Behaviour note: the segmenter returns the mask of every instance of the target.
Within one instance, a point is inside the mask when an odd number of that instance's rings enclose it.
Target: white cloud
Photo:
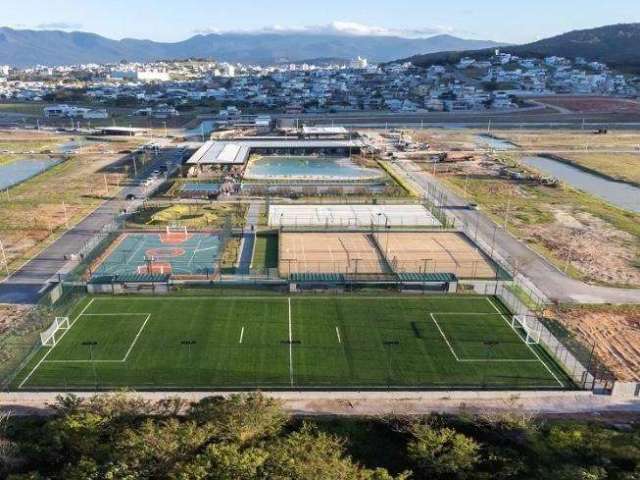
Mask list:
[[[57,22],[52,22],[48,23],[43,23],[35,26],[36,29],[47,30],[77,30],[82,29],[83,25],[79,23]]]
[[[363,24],[355,22],[345,21],[335,21],[330,24],[298,27],[275,25],[252,30],[238,30],[224,31],[217,28],[206,28],[195,30],[194,33],[205,34],[240,33],[250,34],[271,33],[296,33],[319,34],[349,35],[356,36],[393,36],[407,38],[427,38],[435,35],[444,34],[451,34],[455,32],[452,27],[440,26],[436,26],[419,29],[399,29],[382,27]]]

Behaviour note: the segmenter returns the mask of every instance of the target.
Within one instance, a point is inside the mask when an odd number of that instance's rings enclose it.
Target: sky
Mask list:
[[[444,33],[466,38],[483,39],[512,43],[524,43],[573,30],[617,23],[640,22],[640,7],[637,0],[452,0],[435,2],[431,0],[324,0],[308,2],[297,0],[4,0],[0,25],[16,28],[92,31],[114,39],[141,38],[167,42],[184,40],[198,33],[233,31],[279,31],[342,32],[357,34],[397,35],[411,37],[423,37]]]

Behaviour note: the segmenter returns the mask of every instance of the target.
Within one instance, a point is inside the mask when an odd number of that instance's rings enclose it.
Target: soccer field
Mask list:
[[[320,297],[267,297],[203,298],[199,297],[133,298],[97,297],[84,299],[75,307],[69,329],[58,332],[56,345],[42,349],[17,377],[14,386],[20,389],[41,388],[108,388],[129,387],[138,389],[227,388],[472,388],[557,389],[571,387],[570,381],[538,345],[527,345],[519,331],[511,326],[511,314],[493,297],[464,296],[384,297]]]

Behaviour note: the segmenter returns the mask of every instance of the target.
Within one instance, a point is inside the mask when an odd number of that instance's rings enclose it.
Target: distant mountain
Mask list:
[[[575,31],[523,45],[516,46],[502,47],[501,52],[514,54],[523,57],[531,57],[560,56],[570,58],[582,57],[588,60],[603,62],[614,68],[622,70],[640,72],[640,23],[614,25],[585,30]],[[469,56],[479,59],[490,57],[494,52],[493,48],[478,50],[454,51],[431,53],[405,58],[396,62],[410,61],[416,66],[427,66],[435,64],[448,64],[457,63],[462,57]]]
[[[195,58],[213,58],[220,61],[265,64],[300,61],[312,58],[330,58],[351,59],[360,55],[374,62],[384,62],[421,53],[428,53],[446,50],[452,51],[494,47],[500,44],[490,41],[468,40],[446,35],[441,35],[423,39],[409,39],[401,37],[298,33],[233,33],[198,35],[178,43],[163,43],[147,40],[125,39],[116,41],[92,33],[51,31],[16,30],[4,27],[0,29],[0,63],[23,67],[39,64],[52,66],[85,63],[109,63],[123,60],[142,61]]]

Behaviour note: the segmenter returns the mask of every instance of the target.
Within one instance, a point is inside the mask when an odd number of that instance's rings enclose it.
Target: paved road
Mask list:
[[[415,113],[366,112],[348,113],[288,115],[273,115],[277,118],[298,119],[303,122],[325,125],[330,124],[338,124],[348,126],[368,126],[375,127],[412,125],[437,126],[467,126],[486,127],[490,121],[492,125],[498,125],[502,128],[539,127],[547,127],[551,128],[562,126],[574,128],[582,128],[583,124],[589,128],[599,127],[636,128],[640,127],[640,113],[563,113],[551,108],[537,108],[518,111],[496,112],[437,112]]]
[[[430,185],[434,188],[447,191],[448,197],[447,207],[459,223],[468,225],[473,237],[477,237],[484,245],[494,245],[496,254],[508,261],[516,260],[524,277],[529,280],[549,299],[563,303],[640,303],[640,289],[621,289],[589,285],[574,279],[569,278],[546,260],[503,229],[498,227],[491,219],[481,212],[464,208],[469,203],[448,190],[435,178],[410,161],[401,161],[396,164],[396,171],[400,172],[423,190],[426,195]]]
[[[181,155],[176,149],[170,149],[161,152],[140,174],[138,178],[129,185],[125,186],[114,199],[105,202],[41,253],[32,259],[11,276],[0,284],[0,303],[32,304],[37,302],[40,297],[56,278],[57,274],[68,262],[68,257],[80,251],[86,242],[102,230],[104,226],[112,222],[117,214],[123,209],[131,206],[132,201],[126,201],[127,196],[133,195],[138,199],[144,198],[147,192],[156,185],[152,184],[146,187],[140,183],[140,179],[144,178],[153,170],[169,161],[175,164],[179,162]]]

